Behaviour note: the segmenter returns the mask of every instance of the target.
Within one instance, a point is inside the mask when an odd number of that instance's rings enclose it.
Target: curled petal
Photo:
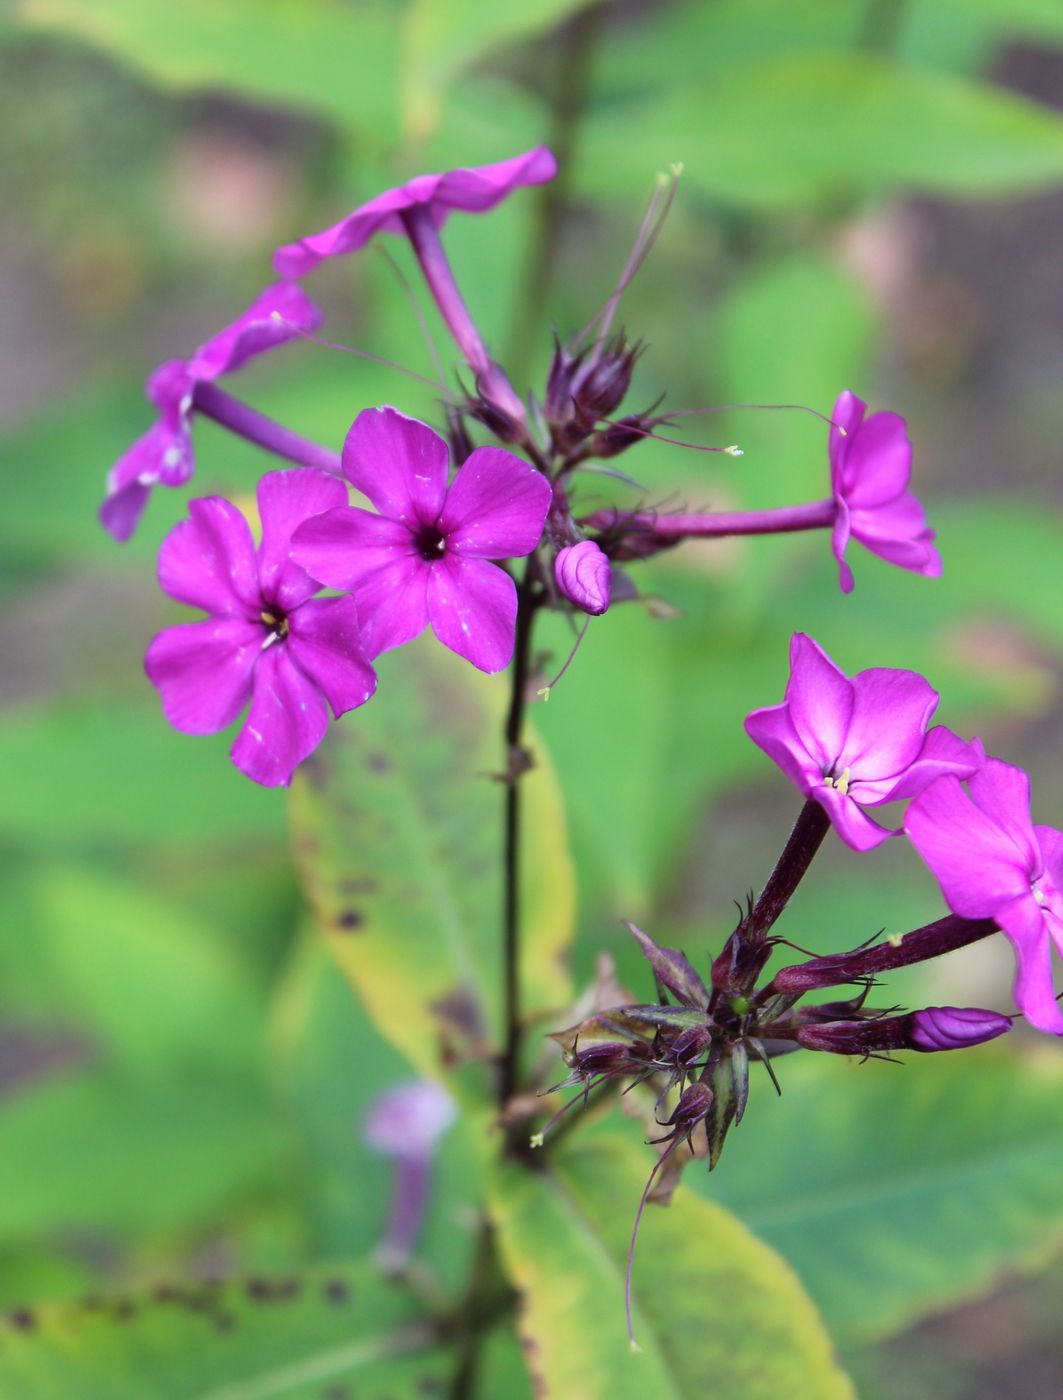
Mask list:
[[[871,819],[852,797],[842,793],[836,788],[823,785],[812,790],[810,794],[827,812],[841,839],[853,850],[864,852],[875,848],[892,836],[899,834],[898,830],[887,829]]]
[[[256,617],[261,608],[254,544],[247,521],[237,508],[221,497],[193,499],[189,504],[189,518],[179,523],[167,536],[160,550],[157,578],[163,591],[176,600],[216,615]]]
[[[780,768],[802,793],[810,795],[814,786],[820,785],[821,775],[820,767],[811,760],[790,719],[789,706],[785,704],[755,710],[746,717],[744,726],[748,735]]]
[[[313,599],[294,611],[289,618],[288,650],[293,661],[323,692],[336,718],[366,702],[375,692],[377,677],[365,655],[355,602],[351,597]]]
[[[498,566],[485,561],[448,554],[430,567],[427,600],[428,616],[437,638],[446,646],[469,661],[480,670],[491,673],[504,669],[511,659],[514,645],[517,608],[516,588],[510,576]]]
[[[604,615],[610,605],[612,585],[611,567],[609,559],[594,541],[585,540],[561,550],[555,560],[555,577],[559,592],[578,608],[592,616]]]
[[[294,608],[318,591],[320,584],[290,557],[293,533],[304,521],[346,504],[347,492],[342,482],[315,468],[295,468],[268,473],[261,478],[256,492],[262,531],[258,555],[258,571],[263,598],[286,610]]]
[[[936,778],[949,775],[962,779],[970,777],[985,762],[985,755],[980,742],[966,743],[945,726],[938,725],[929,730],[918,756],[905,770],[899,780],[862,784],[860,800],[870,805],[913,797],[924,790]]]
[[[379,512],[414,529],[437,521],[446,495],[449,454],[445,441],[429,427],[389,406],[361,412],[347,434],[342,453],[343,469],[350,482],[369,499]]]
[[[148,649],[144,664],[148,677],[160,693],[164,715],[172,726],[185,733],[200,735],[213,733],[228,726],[239,714],[250,696],[252,672],[261,653],[265,632],[261,626],[239,618],[212,619],[171,627],[155,637]]]
[[[1031,892],[1027,892],[1001,908],[993,915],[1014,946],[1016,958],[1015,1002],[1030,1023],[1047,1034],[1063,1035],[1063,1013],[1055,996],[1052,969],[1051,944],[1042,907],[1036,901]]]
[[[285,281],[267,286],[238,319],[200,347],[187,363],[187,372],[193,380],[211,381],[223,374],[236,370],[253,357],[318,328],[324,319],[323,314],[298,285]]]
[[[552,489],[546,477],[528,462],[503,448],[482,447],[474,450],[458,471],[447,495],[438,524],[449,548],[470,558],[499,559],[527,556],[539,543],[552,499]]]
[[[172,486],[184,484],[194,473],[194,458],[191,437],[182,419],[175,428],[165,421],[160,421],[134,442],[107,475],[107,495],[100,509],[100,521],[114,538],[121,541],[131,536],[145,507],[153,485],[160,483]]]
[[[1042,867],[1041,850],[1033,829],[1030,811],[1030,787],[1028,774],[1017,767],[990,756],[970,780],[969,790],[975,804],[1013,844],[1017,856],[1031,876],[1040,874]]]
[[[282,641],[268,647],[262,652],[254,673],[252,700],[248,715],[230,751],[233,761],[240,770],[257,783],[271,787],[288,785],[296,768],[320,743],[327,729],[328,713],[325,699],[315,684],[293,663]]]

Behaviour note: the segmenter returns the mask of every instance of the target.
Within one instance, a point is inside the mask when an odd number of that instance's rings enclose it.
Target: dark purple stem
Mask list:
[[[974,920],[951,914],[939,920],[908,933],[896,941],[887,940],[865,949],[817,958],[781,969],[774,977],[771,987],[776,993],[799,994],[818,988],[843,985],[886,971],[934,958],[968,945],[996,932],[998,926],[990,919]]]
[[[213,383],[198,382],[193,392],[193,409],[265,450],[298,465],[316,467],[342,479],[343,473],[339,454],[322,445],[303,437],[230,395]]]
[[[830,527],[834,522],[836,507],[832,499],[804,505],[749,512],[690,514],[659,514],[652,512],[637,512],[626,515],[615,510],[598,511],[582,520],[580,524],[597,529],[628,529],[670,542],[688,538],[705,538],[795,532]]]
[[[830,820],[824,808],[813,799],[808,799],[799,815],[784,849],[748,920],[745,932],[752,939],[762,938],[779,918],[815,856],[830,826]]]

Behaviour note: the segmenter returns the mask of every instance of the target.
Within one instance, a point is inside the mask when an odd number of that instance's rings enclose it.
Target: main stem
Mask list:
[[[531,589],[532,563],[530,559],[518,589],[518,605],[514,654],[511,671],[511,694],[504,730],[505,792],[504,878],[504,1041],[499,1074],[499,1106],[504,1110],[517,1089],[521,1032],[520,984],[520,785],[524,762],[522,739],[530,661],[530,646],[535,607]]]

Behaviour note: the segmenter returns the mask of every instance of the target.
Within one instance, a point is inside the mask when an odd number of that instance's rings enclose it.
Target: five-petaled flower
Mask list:
[[[361,412],[347,435],[342,454],[344,474],[376,507],[380,514],[342,505],[302,525],[294,536],[292,557],[328,586],[352,591],[357,600],[366,648],[371,657],[414,639],[430,624],[438,640],[485,672],[498,672],[509,663],[514,644],[517,603],[516,586],[507,572],[491,561],[525,556],[538,546],[552,498],[550,483],[532,464],[501,448],[479,447],[470,454],[448,488],[449,451],[444,440],[424,424],[388,407]]]
[[[1030,1022],[1041,1030],[1063,1035],[1063,1016],[1052,987],[1051,942],[1063,951],[1063,833],[1048,826],[1034,825],[1031,818],[1029,780],[1024,771],[994,758],[987,758],[982,768],[968,779],[969,796],[956,777],[943,777],[929,786],[910,806],[905,819],[905,831],[937,879],[950,909],[964,917],[993,919],[1014,944],[1017,962],[1015,1001]]]
[[[296,284],[283,282],[268,286],[236,321],[198,348],[190,358],[168,360],[151,374],[145,391],[159,413],[156,423],[129,448],[108,474],[107,495],[99,511],[103,526],[118,540],[130,537],[145,507],[153,485],[182,486],[195,472],[191,428],[196,388],[242,366],[248,360],[319,326],[324,316]]]
[[[931,578],[941,574],[941,560],[932,543],[934,536],[919,500],[909,491],[912,450],[903,417],[890,412],[876,412],[865,418],[866,404],[849,391],[844,391],[835,402],[829,445],[832,490],[835,507],[831,546],[838,562],[840,585],[845,594],[853,590],[853,574],[844,557],[851,536],[886,561]]]
[[[812,638],[797,632],[790,643],[791,672],[782,704],[753,711],[746,717],[745,730],[807,797],[816,800],[827,812],[842,839],[855,850],[867,851],[898,832],[879,826],[863,809],[916,795],[937,777],[950,774],[966,777],[977,769],[982,757],[979,747],[966,744],[944,726],[926,729],[940,696],[922,676],[910,671],[875,667],[848,679]]]
[[[165,716],[178,729],[189,734],[209,734],[229,726],[250,699],[250,710],[230,752],[239,770],[264,786],[288,785],[295,768],[317,747],[326,732],[329,705],[337,718],[371,698],[377,679],[362,647],[355,602],[350,598],[315,598],[322,585],[288,557],[292,531],[306,518],[336,506],[347,497],[344,484],[320,471],[306,468],[268,473],[258,484],[258,507],[263,533],[257,552],[247,520],[230,502],[216,496],[190,501],[190,517],[171,530],[159,553],[159,583],[167,595],[208,613],[207,619],[171,627],[154,638],[144,659],[147,675],[160,692]]]

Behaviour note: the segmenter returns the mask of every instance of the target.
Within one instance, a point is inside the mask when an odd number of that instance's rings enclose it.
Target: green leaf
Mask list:
[[[653,1157],[619,1136],[603,1135],[592,1140],[573,1139],[539,1171],[504,1163],[494,1185],[491,1208],[505,1265],[522,1296],[521,1332],[532,1371],[546,1394],[593,1400],[670,1400],[713,1393],[756,1400],[788,1395],[818,1400],[852,1395],[815,1309],[786,1264],[725,1211],[680,1187],[668,1208],[648,1207],[639,1237],[634,1279],[634,1323],[641,1354],[632,1357],[625,1334],[624,1275],[629,1232]]]
[[[294,784],[292,807],[296,849],[313,907],[330,935],[329,944],[380,1029],[422,1072],[437,1073],[447,1049],[483,1051],[497,1027],[497,996],[501,981],[501,845],[504,787],[496,778],[504,762],[501,739],[505,688],[427,638],[381,659],[378,700],[338,727]],[[574,883],[559,790],[550,763],[533,742],[536,766],[521,779],[524,810],[522,976],[525,1014],[563,1006],[570,996],[565,960],[574,918]]]
[[[74,0],[20,0],[16,15],[28,27],[74,36],[133,66],[153,81],[177,92],[221,89],[245,98],[288,107],[351,127],[378,141],[395,129],[394,90],[397,71],[397,22],[393,6],[382,0],[360,0],[356,7],[328,0],[185,0],[178,8],[161,0],[96,0],[89,6]]]
[[[412,1399],[444,1388],[451,1364],[435,1333],[405,1290],[384,1281],[367,1265],[346,1265],[276,1277],[256,1277],[219,1284],[162,1285],[149,1294],[93,1301],[93,1305],[46,1306],[12,1312],[0,1327],[0,1391],[23,1400],[142,1400],[149,1395],[155,1400],[319,1400],[325,1395],[373,1393]]]
[[[885,1336],[926,1315],[986,1292],[1004,1274],[1042,1264],[1063,1250],[1063,1132],[1058,1107],[1063,1081],[1063,1066],[1051,1048],[1043,1055],[1011,1056],[988,1048],[959,1055],[920,1056],[904,1066],[848,1063],[832,1057],[797,1057],[778,1066],[784,1094],[777,1100],[763,1075],[752,1087],[749,1108],[711,1179],[694,1169],[684,1177],[695,1189],[728,1206],[794,1265],[841,1343]]]
[[[954,195],[1019,192],[1054,183],[1063,175],[1063,118],[1026,100],[966,79],[897,65],[867,54],[795,54],[740,64],[712,82],[693,81],[647,99],[604,105],[589,118],[580,145],[580,179],[587,190],[610,190],[644,184],[647,174],[673,160],[685,160],[690,185],[731,204],[760,207],[798,204],[840,194],[851,196],[893,185]]]

